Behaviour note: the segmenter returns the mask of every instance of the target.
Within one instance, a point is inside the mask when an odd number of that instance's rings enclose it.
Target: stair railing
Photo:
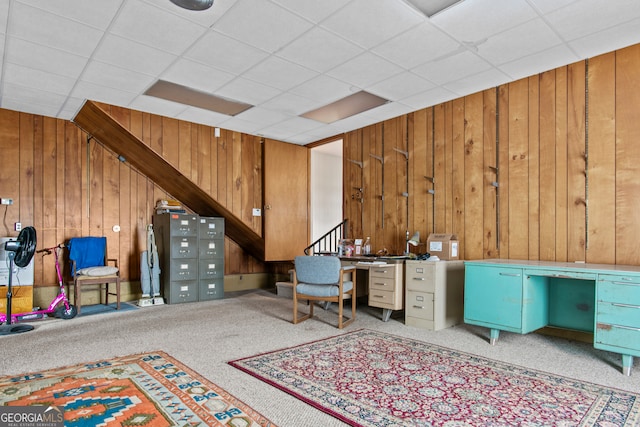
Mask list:
[[[303,250],[306,255],[337,255],[338,253],[339,240],[347,238],[348,234],[348,219],[346,219],[326,233]]]

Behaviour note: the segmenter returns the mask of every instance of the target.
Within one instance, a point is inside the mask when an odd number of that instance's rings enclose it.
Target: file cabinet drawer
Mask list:
[[[405,308],[405,316],[410,317],[426,320],[434,320],[434,294],[430,293],[410,291],[407,290]]]

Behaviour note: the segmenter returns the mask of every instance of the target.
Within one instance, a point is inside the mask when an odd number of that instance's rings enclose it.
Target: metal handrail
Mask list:
[[[344,219],[342,222],[326,233],[303,250],[306,255],[326,255],[330,254],[334,255],[338,253],[338,246],[341,239],[347,238],[348,234],[348,219]]]

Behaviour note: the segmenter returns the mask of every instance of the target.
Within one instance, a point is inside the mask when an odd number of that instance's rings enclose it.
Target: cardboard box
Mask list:
[[[427,240],[427,252],[432,256],[437,256],[442,260],[459,260],[459,242],[457,239],[457,235],[453,234],[435,234],[431,233]]]
[[[31,312],[33,307],[32,302],[33,296],[32,292],[33,286],[12,286],[12,314]],[[6,310],[7,300],[6,301],[7,286],[0,286],[0,312],[6,314]]]

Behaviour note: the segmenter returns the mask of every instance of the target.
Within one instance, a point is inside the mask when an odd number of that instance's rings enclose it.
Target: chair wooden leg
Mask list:
[[[76,307],[77,311],[77,315],[79,315],[81,311],[81,305],[79,287],[79,283],[76,281],[74,281],[74,304]]]
[[[120,282],[119,278],[116,282],[116,288],[117,310],[121,309],[120,308],[120,304],[121,300],[120,295]]]

